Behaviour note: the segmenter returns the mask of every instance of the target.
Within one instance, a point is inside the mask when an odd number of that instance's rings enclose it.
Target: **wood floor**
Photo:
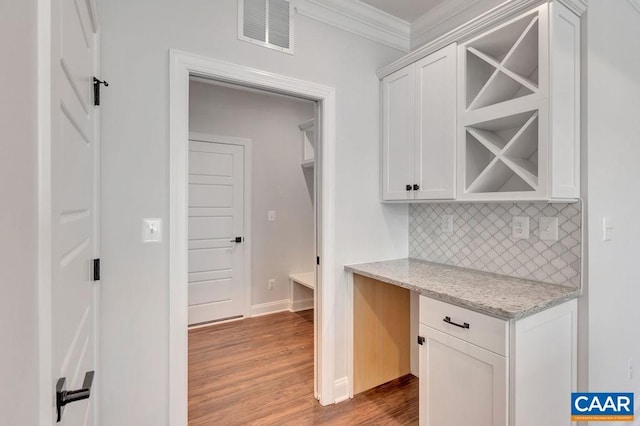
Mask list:
[[[409,375],[357,395],[354,399],[323,408],[313,397],[313,310],[294,313],[286,312],[216,325],[189,331],[189,426],[206,425],[404,425],[418,424],[418,379]]]

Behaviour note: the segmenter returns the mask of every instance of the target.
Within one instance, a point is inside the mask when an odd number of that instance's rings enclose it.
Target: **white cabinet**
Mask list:
[[[577,302],[573,300],[519,320],[502,320],[429,298],[420,295],[420,338],[422,342],[419,347],[420,407],[420,425],[436,426],[499,426],[570,425],[571,394],[576,388],[576,358]]]
[[[383,131],[382,146],[382,198],[387,201],[402,200],[455,199],[455,143],[456,121],[455,93],[456,45],[452,44],[382,79],[382,125]]]
[[[420,323],[420,335],[425,339],[420,349],[420,380],[419,384],[420,402],[419,413],[420,425],[435,426],[485,425],[502,426],[507,425],[507,359],[503,356],[464,341]]]
[[[382,92],[383,136],[382,145],[383,149],[382,156],[383,165],[382,174],[382,200],[407,200],[413,198],[412,187],[414,183],[414,167],[413,163],[414,149],[414,99],[415,67],[413,64],[384,78],[382,82]]]
[[[484,26],[472,20],[445,37],[459,42],[425,56],[431,49],[419,49],[396,62],[404,67],[382,78],[382,197],[383,201],[456,199],[462,201],[575,200],[580,197],[580,18],[558,1],[553,1],[508,19],[499,11],[494,11]],[[385,69],[399,69],[391,65]]]
[[[551,1],[461,44],[458,50],[458,84],[459,90],[458,105],[457,196],[459,200],[536,200],[575,199],[580,196],[580,19],[561,4]]]

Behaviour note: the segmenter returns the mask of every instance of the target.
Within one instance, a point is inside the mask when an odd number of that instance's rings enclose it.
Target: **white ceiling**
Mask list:
[[[388,13],[410,23],[444,1],[446,0],[361,0],[362,2]]]

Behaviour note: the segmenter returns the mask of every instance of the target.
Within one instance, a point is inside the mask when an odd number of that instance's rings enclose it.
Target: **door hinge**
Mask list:
[[[100,259],[94,259],[93,262],[93,281],[99,281],[100,279]]]
[[[102,81],[97,78],[94,75],[93,79],[94,91],[94,105],[99,107],[100,103],[100,85],[102,84],[106,87],[110,86],[108,85],[110,84],[106,81]]]
[[[417,341],[417,342],[419,345],[423,345],[425,341],[425,338],[421,336],[418,336]]]
[[[316,261],[317,265],[320,265],[320,258],[321,257],[317,256]]]

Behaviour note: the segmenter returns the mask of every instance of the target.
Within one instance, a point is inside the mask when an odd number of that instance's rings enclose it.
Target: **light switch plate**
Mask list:
[[[512,237],[515,239],[529,239],[529,217],[525,216],[515,216],[512,220]]]
[[[156,243],[162,241],[162,219],[156,218],[143,218],[142,237],[142,241],[146,243]]]
[[[275,221],[276,219],[276,214],[275,210],[269,210],[267,216],[267,220],[270,221]]]
[[[539,235],[539,239],[543,241],[558,241],[558,217],[547,217],[543,216],[539,218],[539,229],[538,227]]]

